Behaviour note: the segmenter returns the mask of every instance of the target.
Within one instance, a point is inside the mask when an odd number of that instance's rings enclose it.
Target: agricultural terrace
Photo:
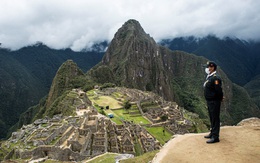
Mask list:
[[[109,106],[110,109],[119,109],[123,107],[121,103],[122,102],[120,102],[109,96],[98,96],[100,97],[96,97],[96,99],[93,99],[96,104],[100,106],[107,107],[105,106]]]
[[[145,127],[146,130],[152,135],[163,145],[168,141],[171,139],[172,135],[171,133],[164,129],[164,127]]]
[[[111,120],[118,124],[122,124],[122,122],[121,120],[133,121],[134,123],[142,125],[143,124],[150,124],[150,123],[147,119],[142,116],[136,104],[132,104],[131,108],[129,110],[125,110],[123,107],[123,102],[121,101],[126,101],[124,96],[121,95],[120,92],[114,92],[111,96],[107,95],[101,95],[96,92],[96,90],[90,90],[92,91],[88,91],[87,94],[89,98],[92,102],[95,107],[96,109],[97,107],[98,112],[106,115],[111,114],[115,115],[114,116],[114,118],[111,118]],[[109,109],[106,109],[106,106],[109,106]],[[103,107],[103,110],[100,108]]]

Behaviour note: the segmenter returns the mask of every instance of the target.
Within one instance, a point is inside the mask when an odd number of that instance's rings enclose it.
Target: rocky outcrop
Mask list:
[[[260,127],[260,119],[256,117],[252,117],[252,118],[245,119],[238,123],[237,126],[250,126],[248,127],[252,126],[251,127],[257,126],[255,127]]]

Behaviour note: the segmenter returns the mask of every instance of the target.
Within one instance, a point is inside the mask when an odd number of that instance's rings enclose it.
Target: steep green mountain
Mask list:
[[[0,78],[1,82],[0,93],[1,97],[0,104],[0,138],[5,137],[7,130],[19,120],[20,114],[30,107],[37,104],[41,98],[47,95],[49,89],[52,81],[60,65],[68,59],[73,59],[79,66],[83,71],[86,71],[92,67],[100,61],[104,53],[100,52],[75,52],[69,49],[59,50],[55,50],[50,48],[40,43],[34,45],[22,48],[16,51],[12,51],[5,49],[0,48]]]
[[[251,80],[255,75],[260,74],[259,64],[260,60],[259,53],[260,55],[260,43],[247,41],[227,37],[223,39],[220,39],[214,36],[208,36],[203,38],[187,37],[183,37],[177,38],[170,40],[164,40],[159,43],[173,50],[180,50],[195,54],[199,56],[203,56],[211,60],[214,60],[225,72],[232,81],[233,82],[242,86]]]
[[[69,93],[71,89],[76,88],[75,89],[80,87],[82,88],[89,83],[93,84],[83,72],[77,65],[76,63],[71,60],[68,60],[62,64],[58,70],[54,78],[48,95],[47,98],[43,98],[39,104],[30,108],[20,116],[20,119],[16,127],[14,128],[18,128],[25,124],[27,124],[31,123],[35,120],[43,117],[46,116],[52,117],[54,115],[58,114],[62,114],[68,116],[72,114],[69,104],[65,105],[61,102],[65,99],[67,99],[68,93]],[[73,99],[72,102],[73,104]]]
[[[248,92],[253,101],[259,106],[260,106],[260,75],[257,76],[245,85],[244,87]]]
[[[24,112],[25,108],[27,108],[38,103],[38,100],[44,96],[46,89],[42,86],[40,81],[36,77],[29,73],[25,66],[24,66],[10,55],[8,50],[0,49],[0,108],[0,138],[4,137],[7,131],[14,123],[18,121],[20,114]]]
[[[233,82],[241,86],[245,86],[249,94],[255,103],[260,107],[259,96],[255,92],[260,92],[260,85],[255,83],[259,82],[257,79],[260,74],[260,43],[255,41],[248,41],[240,40],[236,38],[228,38],[220,39],[213,36],[209,36],[204,38],[186,37],[182,37],[169,40],[164,40],[159,43],[173,50],[180,50],[188,52],[193,53],[199,56],[203,56],[211,60],[214,60],[224,71]]]
[[[80,80],[78,79],[84,77],[84,74],[72,60],[69,60],[64,63],[61,66],[57,72],[56,75],[53,80],[52,85],[50,89],[46,103],[46,108],[48,109],[59,96],[61,96],[64,91],[74,88],[74,87],[77,88],[74,84],[79,84],[81,87],[84,83],[84,80]],[[76,83],[78,82],[83,82],[81,83]]]
[[[12,56],[16,59],[28,69],[30,73],[31,73],[35,76],[40,79],[47,88],[46,95],[48,92],[49,88],[56,73],[61,64],[65,62],[66,60],[71,59],[85,72],[91,68],[101,60],[104,54],[103,52],[94,52],[96,51],[88,52],[75,52],[70,49],[64,49],[58,50],[52,49],[41,43],[37,43],[37,44],[30,46],[22,48],[20,50],[12,52]]]
[[[165,47],[156,44],[152,37],[145,33],[138,21],[134,20],[129,20],[118,30],[110,44],[101,62],[89,71],[88,70],[88,75],[92,76],[95,81],[102,83],[106,83],[108,82],[115,83],[120,86],[125,86],[131,88],[136,88],[142,90],[154,91],[167,100],[171,100],[176,101],[187,109],[197,113],[204,119],[208,117],[206,109],[205,101],[203,97],[203,85],[205,78],[204,71],[202,67],[206,62],[206,58],[201,57],[181,51],[172,51]],[[221,114],[224,123],[235,124],[245,117],[259,115],[259,109],[251,100],[247,93],[242,87],[232,84],[223,71],[219,68],[219,72],[224,82],[223,88],[225,95],[225,100],[222,105],[223,110]],[[240,105],[242,101],[238,100],[240,96],[244,97],[243,102],[249,105]],[[243,114],[235,114],[236,110],[246,112]]]

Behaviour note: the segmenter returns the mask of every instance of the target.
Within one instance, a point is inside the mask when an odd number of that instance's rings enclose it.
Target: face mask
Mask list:
[[[205,72],[206,74],[210,74],[209,68],[205,68]]]

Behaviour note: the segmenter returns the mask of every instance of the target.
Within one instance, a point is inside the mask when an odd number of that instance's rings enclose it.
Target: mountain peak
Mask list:
[[[103,64],[108,64],[114,61],[123,60],[125,60],[131,56],[128,55],[131,55],[138,51],[143,51],[144,48],[148,48],[151,47],[156,46],[156,44],[152,37],[150,37],[150,35],[145,33],[144,29],[143,29],[138,21],[131,19],[130,19],[122,25],[122,26],[116,33],[108,48],[108,49],[103,59]],[[114,50],[117,49],[116,51]]]
[[[131,19],[129,20],[123,24],[122,28],[119,29],[118,32],[121,30],[136,31],[144,32],[144,30],[141,25],[137,20]]]
[[[152,39],[149,34],[146,33],[139,22],[137,20],[131,19],[129,20],[123,24],[121,28],[119,29],[115,35],[115,38],[118,39],[127,39],[132,37],[145,38],[149,40]]]
[[[56,74],[52,83],[51,87],[46,104],[47,109],[54,101],[57,97],[58,97],[65,91],[71,87],[72,87],[75,78],[76,78],[80,76],[84,76],[84,74],[82,70],[80,70],[76,63],[71,60],[68,60],[62,64]]]

